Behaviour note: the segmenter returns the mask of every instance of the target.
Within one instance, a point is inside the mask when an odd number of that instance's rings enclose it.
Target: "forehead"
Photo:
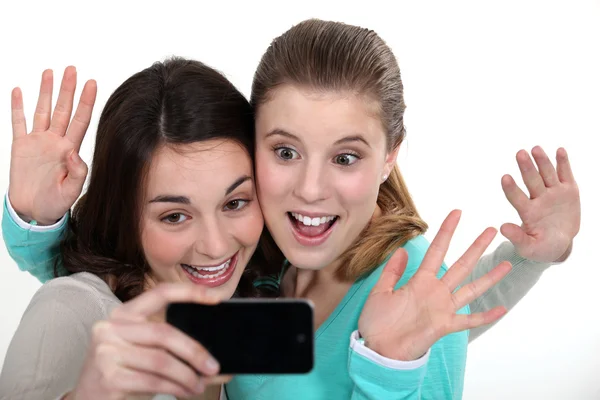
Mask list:
[[[168,145],[162,146],[155,152],[148,172],[146,190],[147,197],[167,193],[189,194],[199,189],[203,192],[218,190],[222,197],[220,186],[225,188],[242,175],[252,176],[252,162],[245,148],[240,144],[231,140],[211,140],[196,143],[174,146]]]
[[[319,92],[290,85],[283,85],[270,93],[269,100],[260,107],[257,114],[257,135],[263,135],[275,129],[290,130],[297,134],[301,131],[303,135],[311,132],[320,137],[324,135],[327,139],[338,140],[340,135],[361,134],[368,136],[370,140],[377,141],[385,139],[384,131],[379,114],[379,104],[369,97],[346,91],[339,92],[329,91]]]

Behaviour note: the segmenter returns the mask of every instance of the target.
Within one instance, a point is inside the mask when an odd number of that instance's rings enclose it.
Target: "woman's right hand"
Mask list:
[[[23,107],[22,91],[18,88],[13,89],[11,102],[13,139],[11,153],[9,193],[9,201],[17,213],[26,219],[33,220],[42,225],[50,225],[60,219],[73,205],[81,193],[87,173],[87,166],[78,153],[85,134],[90,122],[97,90],[95,81],[89,80],[84,86],[78,107],[72,119],[73,100],[76,86],[76,71],[74,67],[66,67],[56,105],[52,113],[53,74],[51,70],[44,71],[37,105],[33,120],[33,129],[28,135]]]
[[[178,283],[160,285],[123,304],[114,310],[108,320],[98,322],[94,327],[87,357],[76,388],[64,398],[68,400],[93,399],[119,400],[137,396],[151,396],[157,394],[168,394],[186,398],[203,392],[206,384],[215,382],[220,377],[213,377],[219,372],[219,365],[202,345],[172,326],[165,322],[166,307],[172,302],[194,302],[208,304],[215,304],[220,300],[209,296],[203,287],[190,284]],[[205,375],[203,379],[198,373]]]

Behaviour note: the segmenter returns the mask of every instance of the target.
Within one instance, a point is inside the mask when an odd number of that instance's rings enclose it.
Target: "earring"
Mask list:
[[[385,174],[382,176],[382,182],[385,182],[387,180],[388,176],[389,175]]]

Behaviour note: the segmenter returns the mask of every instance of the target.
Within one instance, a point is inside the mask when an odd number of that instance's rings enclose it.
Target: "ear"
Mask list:
[[[390,174],[394,166],[396,165],[399,148],[401,146],[397,146],[389,152],[387,153],[384,166],[382,172],[381,183],[385,182]]]

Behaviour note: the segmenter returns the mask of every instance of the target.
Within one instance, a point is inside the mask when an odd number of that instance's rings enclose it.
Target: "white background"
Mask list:
[[[600,353],[598,236],[592,232],[600,224],[599,211],[597,147],[600,125],[600,1],[390,2],[366,1],[358,4],[302,1],[266,4],[256,1],[225,4],[172,1],[157,2],[107,1],[88,2],[38,1],[3,2],[0,8],[0,190],[8,187],[10,144],[10,90],[17,85],[23,89],[29,129],[42,69],[51,68],[55,70],[55,96],[64,67],[74,64],[78,69],[81,89],[84,79],[97,79],[99,90],[95,114],[82,150],[82,158],[89,163],[99,113],[109,95],[125,78],[157,61],[172,54],[199,59],[223,72],[248,96],[254,69],[271,40],[302,19],[317,17],[361,25],[376,30],[391,46],[399,60],[406,91],[408,139],[398,160],[422,215],[430,225],[429,239],[451,208],[462,208],[463,218],[447,261],[452,262],[486,226],[519,221],[501,191],[500,177],[509,172],[521,182],[514,156],[518,150],[540,144],[553,155],[559,145],[567,148],[582,195],[583,222],[572,256],[564,264],[550,268],[526,298],[497,326],[469,346],[464,399],[600,399]],[[22,313],[40,283],[26,273],[21,273],[0,245],[0,363]],[[500,234],[493,246],[504,240]]]

